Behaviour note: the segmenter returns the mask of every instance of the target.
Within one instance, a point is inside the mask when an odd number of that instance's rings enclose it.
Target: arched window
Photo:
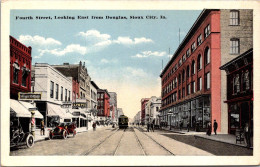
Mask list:
[[[190,76],[190,68],[188,64],[186,72],[187,80]]]
[[[177,77],[175,77],[174,87],[176,88],[177,86]]]
[[[192,74],[195,74],[196,69],[195,68],[195,61],[193,59],[192,64],[191,70]]]
[[[13,62],[13,83],[19,84],[18,83],[18,77],[20,69],[19,64],[15,62],[14,64]]]
[[[249,75],[249,71],[247,70],[246,72],[242,73],[242,81],[243,91],[249,90],[250,88]]]
[[[182,82],[186,81],[185,80],[185,70],[183,68],[182,75]]]
[[[236,74],[236,75],[233,80],[233,84],[234,82],[233,87],[233,91],[235,95],[237,93],[240,92],[240,83],[239,74]]]
[[[205,65],[209,64],[210,62],[210,49],[207,47],[205,50],[204,54],[205,60]]]
[[[200,54],[199,53],[197,60],[197,70],[201,70],[202,68],[202,59]]]

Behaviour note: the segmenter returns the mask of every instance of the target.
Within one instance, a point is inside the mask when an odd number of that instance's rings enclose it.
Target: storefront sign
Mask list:
[[[86,103],[78,102],[74,103],[73,103],[72,107],[73,109],[78,108],[86,108]]]
[[[27,93],[19,92],[18,95],[18,100],[41,100],[41,93],[29,93],[31,92]]]

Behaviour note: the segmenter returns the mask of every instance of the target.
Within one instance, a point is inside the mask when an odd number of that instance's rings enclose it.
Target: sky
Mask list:
[[[32,64],[39,63],[47,63],[51,65],[57,65],[65,63],[76,64],[80,61],[85,62],[88,72],[92,80],[102,89],[106,89],[110,92],[117,92],[118,108],[122,108],[124,112],[128,117],[133,118],[137,112],[141,110],[141,98],[148,98],[152,96],[161,96],[161,79],[159,76],[163,67],[165,66],[179,45],[179,33],[181,42],[201,12],[201,10],[99,10],[11,10],[10,17],[10,35],[14,37],[27,46],[32,46]],[[107,19],[106,16],[111,17],[124,17],[127,19]]]

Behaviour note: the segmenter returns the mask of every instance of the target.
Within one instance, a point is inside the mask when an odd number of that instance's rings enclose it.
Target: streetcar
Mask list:
[[[119,129],[126,129],[128,126],[128,117],[124,115],[120,115],[122,116],[119,116],[118,121]]]

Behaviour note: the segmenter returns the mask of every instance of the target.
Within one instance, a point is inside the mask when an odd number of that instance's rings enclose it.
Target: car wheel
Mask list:
[[[73,130],[73,137],[77,136],[76,135],[76,130]]]
[[[30,134],[29,134],[26,139],[26,144],[28,148],[29,148],[33,147],[34,143],[34,137]]]
[[[63,135],[63,139],[66,139],[68,135],[66,130],[64,130],[63,133],[62,137]]]

